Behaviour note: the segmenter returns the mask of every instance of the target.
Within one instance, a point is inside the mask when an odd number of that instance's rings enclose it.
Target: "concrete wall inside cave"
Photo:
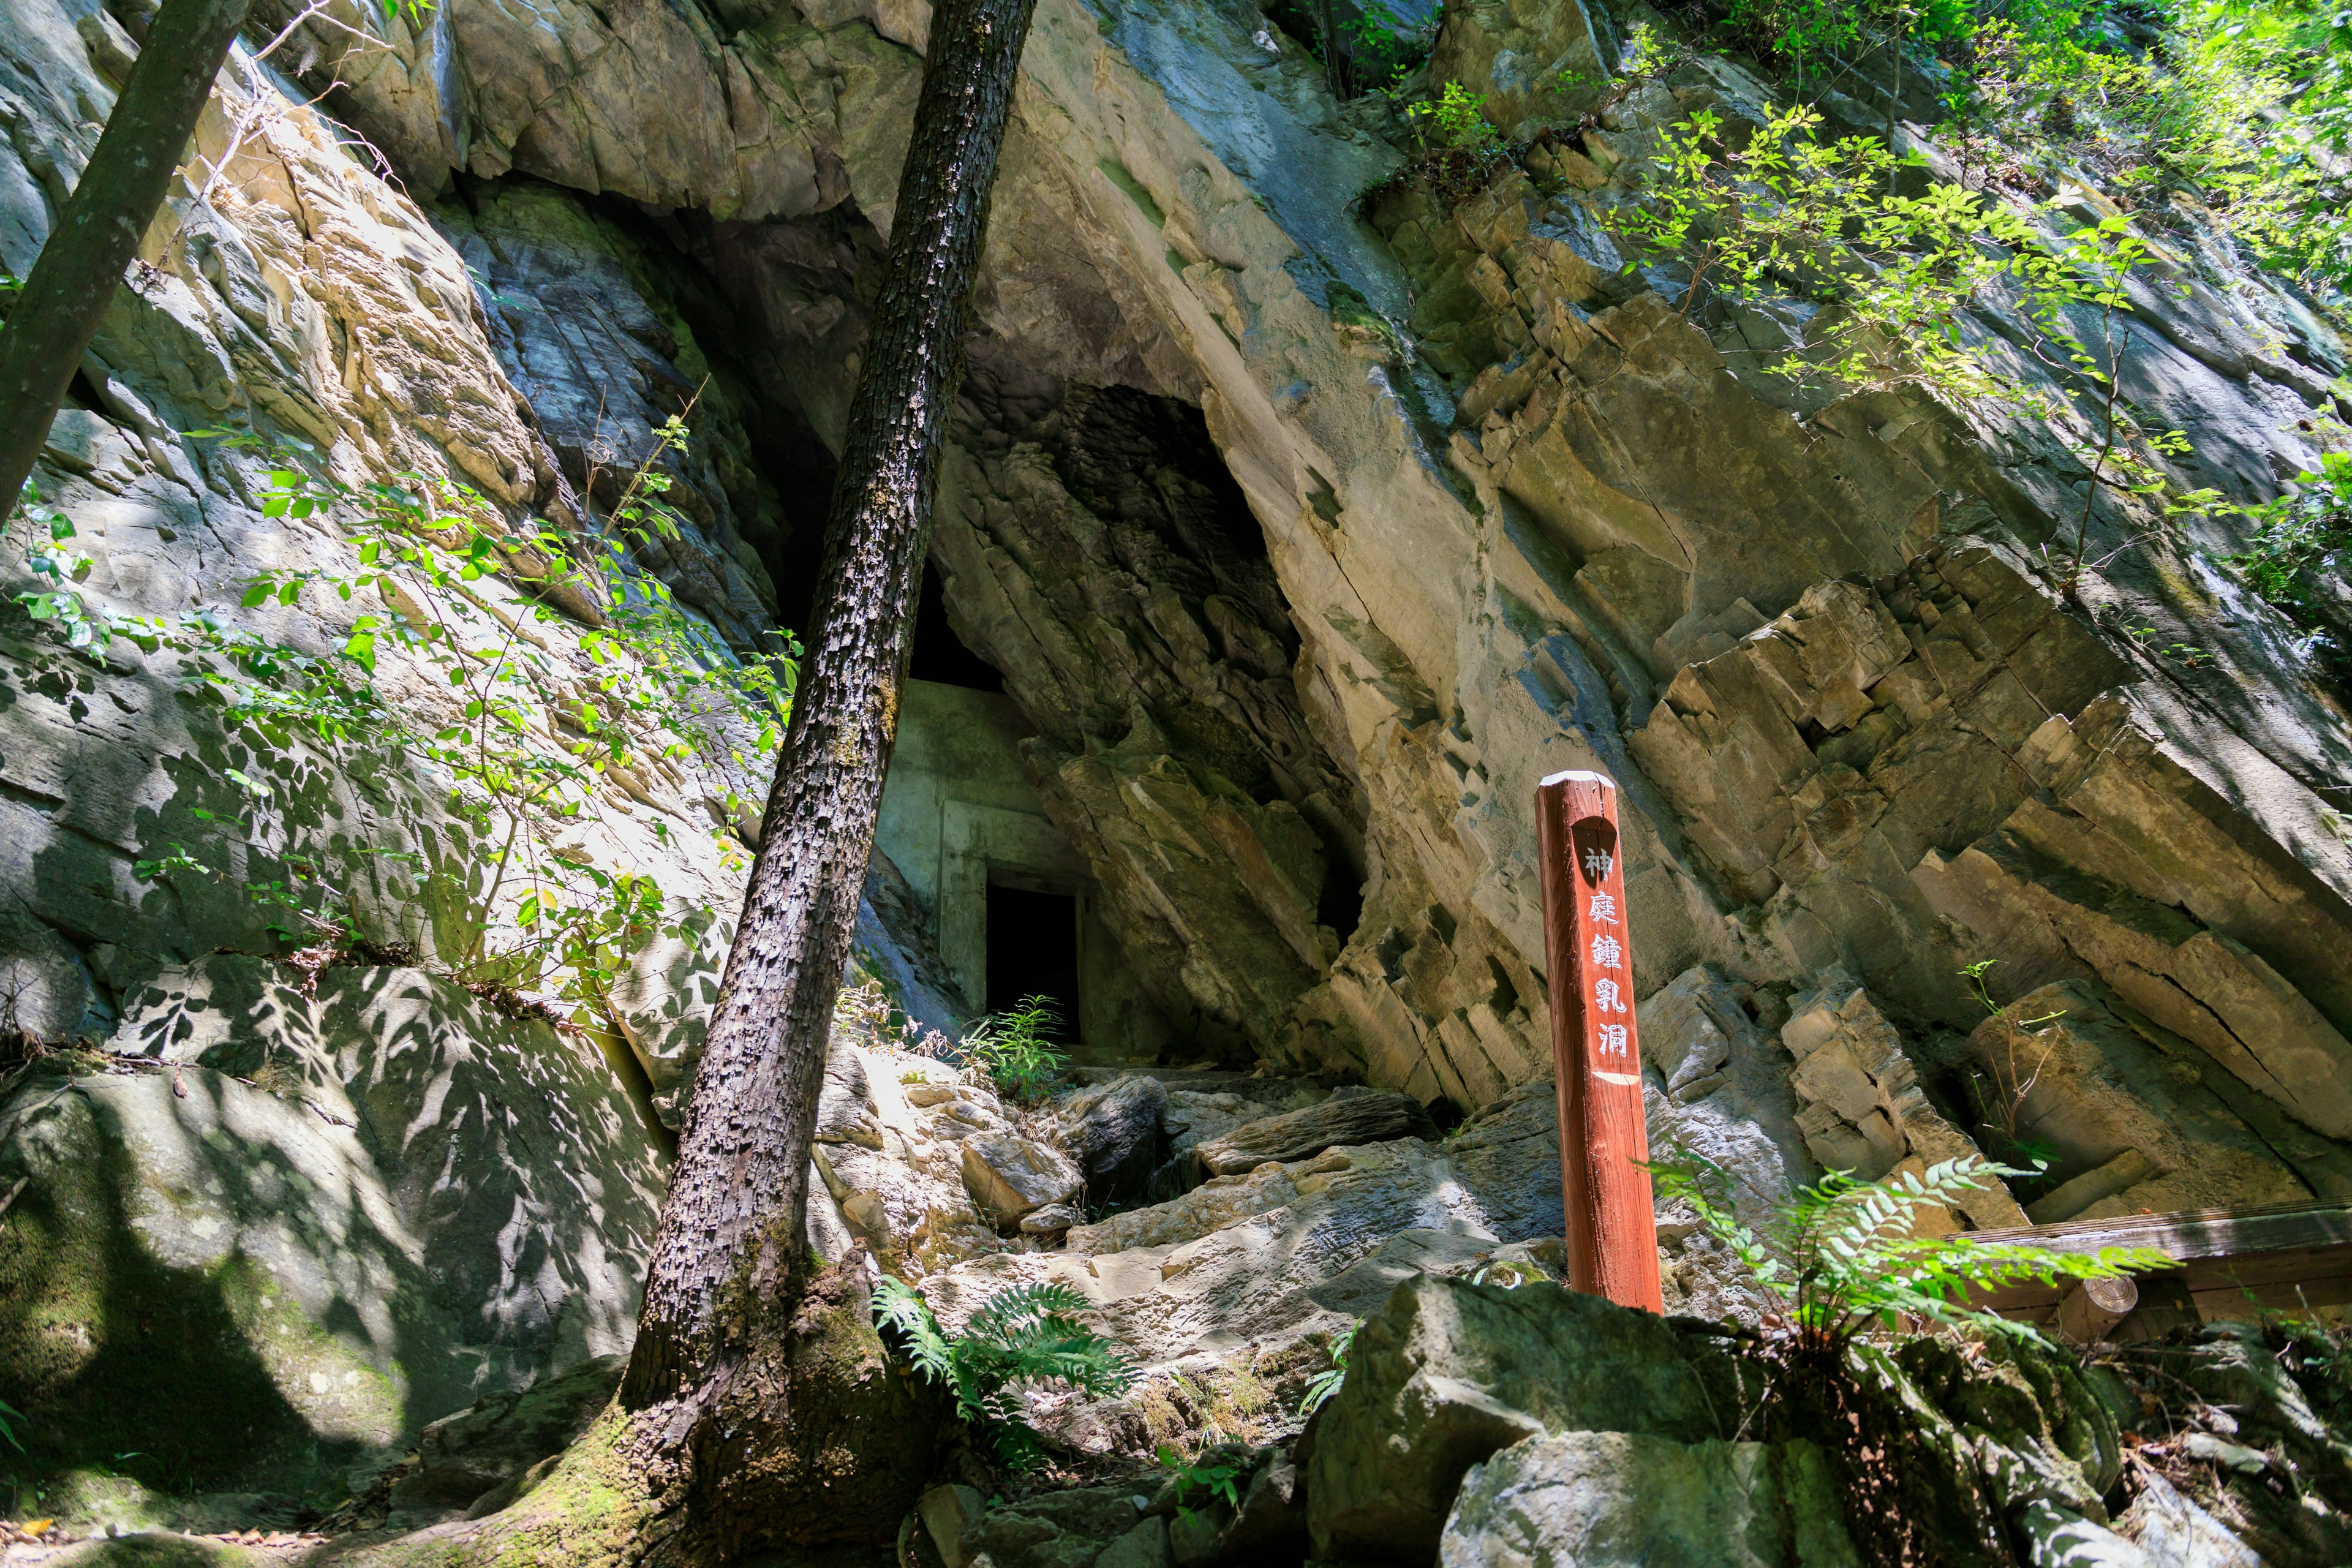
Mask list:
[[[1095,1062],[1155,1060],[1179,1043],[1175,1029],[1137,985],[1130,957],[1099,916],[1100,889],[1086,860],[1053,822],[1021,767],[1020,742],[1033,732],[1014,702],[1003,694],[912,679],[902,689],[899,731],[881,807],[876,844],[908,879],[929,922],[929,934],[974,1013],[1004,1003],[989,994],[991,943],[1059,942],[1063,932],[1028,929],[991,929],[991,886],[1071,899],[1078,993],[1073,1055]]]

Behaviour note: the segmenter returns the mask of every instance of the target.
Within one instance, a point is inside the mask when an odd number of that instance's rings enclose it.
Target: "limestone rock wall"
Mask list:
[[[1796,317],[1685,300],[1672,268],[1626,273],[1605,222],[1647,137],[1696,108],[1755,122],[1774,90],[1738,61],[1701,58],[1612,97],[1580,139],[1547,141],[1492,188],[1456,206],[1400,186],[1355,221],[1345,199],[1398,166],[1377,102],[1334,105],[1312,66],[1244,5],[1046,3],[1035,22],[981,289],[983,322],[936,547],[956,625],[998,663],[1040,734],[1034,763],[1058,823],[1094,859],[1119,938],[1202,1041],[1477,1104],[1542,1071],[1546,1057],[1529,797],[1538,776],[1570,764],[1610,768],[1638,809],[1628,848],[1643,992],[1703,962],[1783,988],[1842,962],[1911,1019],[1969,1024],[1957,961],[1992,957],[2002,999],[2062,972],[2098,972],[2228,1056],[2257,1016],[2290,1021],[2300,1067],[2240,1066],[2319,1085],[2344,1025],[2337,909],[2352,878],[2326,796],[2352,743],[2276,621],[2207,563],[2238,526],[2214,516],[2114,556],[2063,605],[2035,553],[2079,508],[2080,467],[2033,421],[1885,392],[1838,397],[1765,374]],[[732,321],[744,384],[834,442],[927,19],[917,6],[852,13],[765,5],[552,16],[577,64],[559,68],[543,37],[461,3],[335,100],[425,187],[512,174],[670,209],[669,240],[713,281],[699,321]],[[2184,479],[2251,500],[2313,456],[2299,420],[2347,362],[2334,330],[2288,289],[2170,246],[2126,330],[2129,395],[2192,437]],[[2050,877],[1991,885],[1973,847],[2054,787],[2021,727],[2056,716],[2098,735],[2092,794],[2147,795],[2202,869],[2067,863],[2180,910],[2197,926],[2128,961],[2116,937],[2051,935]],[[1138,394],[1192,402],[1260,528],[1273,578],[1236,590],[1234,562],[1170,528],[1187,504],[1087,479],[1084,454]],[[1800,751],[1690,761],[1683,693],[1787,646],[1842,581],[1892,607],[1852,660],[1784,715]],[[1448,14],[1439,58],[1516,123],[1555,113],[1554,68],[1614,72],[1625,19],[1591,5]],[[1929,623],[1984,587],[1933,587],[1982,549],[2002,561],[2009,621],[1979,634]],[[1972,325],[2015,374],[2046,384],[1996,299]],[[2096,498],[2102,537],[2130,536],[2142,521]],[[2147,651],[2178,635],[2210,654],[2186,668]],[[1181,470],[1164,432],[1128,468]]]
[[[2352,858],[2340,829],[2352,731],[2283,623],[2212,563],[2243,531],[2225,512],[2164,529],[2086,483],[2048,426],[1889,392],[1835,396],[1770,377],[1798,313],[1693,302],[1674,268],[1625,271],[1604,223],[1645,140],[1697,107],[1754,121],[1772,89],[1734,61],[1706,60],[1644,82],[1458,205],[1399,188],[1354,208],[1402,159],[1381,102],[1333,103],[1317,66],[1243,0],[1041,0],[1007,147],[935,548],[953,623],[999,666],[1034,730],[1028,762],[1057,825],[1092,860],[1108,919],[1158,1001],[1202,1047],[1477,1107],[1539,1079],[1549,1060],[1531,795],[1542,774],[1598,765],[1622,782],[1638,990],[1654,1001],[1687,979],[1653,1102],[1788,1178],[1845,1137],[1906,1158],[2006,1124],[1969,1095],[1975,1005],[1952,971],[1989,958],[1996,1001],[2056,986],[2122,1021],[2074,1026],[2066,1177],[2128,1194],[2223,1144],[2243,1154],[2233,1198],[2317,1189],[2352,1119]],[[236,65],[52,437],[42,479],[94,559],[79,592],[114,615],[235,605],[254,570],[337,571],[348,552],[328,523],[265,514],[266,463],[190,432],[241,425],[301,442],[353,483],[415,470],[468,481],[503,519],[584,527],[660,423],[694,398],[694,439],[667,468],[690,528],[641,559],[733,647],[754,647],[802,602],[929,26],[914,0],[502,5],[449,0],[379,47],[312,26],[267,71]],[[463,874],[486,856],[429,773],[329,781],[240,747],[130,644],[88,658],[14,614],[0,622],[0,864],[14,1024],[41,1040],[110,1040],[154,977],[218,954],[284,950],[244,885],[287,878],[293,835],[339,835],[360,866],[340,887],[360,935],[430,965],[454,938],[450,910],[402,892],[382,850]],[[2311,415],[2347,355],[2308,302],[2189,241],[2167,244],[2126,328],[2126,395],[2193,440],[2180,478],[2246,501],[2312,462]],[[758,762],[608,781],[566,851],[658,877],[684,921],[603,1008],[645,1159],[678,1108],[736,889]],[[0,43],[0,263],[23,270],[95,137],[147,15],[137,0],[27,0]],[[1552,114],[1545,72],[1615,70],[1622,17],[1575,4],[1450,10],[1439,58],[1518,123]],[[1853,1068],[1906,1103],[1901,1148],[1820,1094],[1771,1093],[1788,1002],[1840,965],[1900,1038]],[[2143,1079],[2147,1049],[2194,1068],[2210,1100],[2137,1123],[2101,1097]],[[331,652],[356,613],[324,600],[241,612],[247,624]],[[867,949],[913,1001],[927,970],[893,940],[889,876],[878,867]],[[546,636],[551,697],[586,677],[583,599]],[[2045,562],[2087,502],[2097,567],[2068,599]],[[2011,309],[1994,299],[1969,324],[2017,374],[2036,379]],[[142,871],[177,845],[219,847],[222,876]],[[451,699],[398,667],[385,687],[421,714]],[[1702,1016],[1748,1077],[1709,1068]],[[522,590],[492,574],[484,598],[520,617]]]

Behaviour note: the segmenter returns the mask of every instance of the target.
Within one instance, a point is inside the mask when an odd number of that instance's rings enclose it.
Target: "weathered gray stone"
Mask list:
[[[2262,1559],[2209,1512],[2185,1496],[2160,1474],[2142,1477],[2139,1493],[2118,1522],[2119,1531],[2137,1544],[2152,1568],[2259,1568]]]
[[[1402,1094],[1350,1094],[1341,1091],[1312,1107],[1244,1124],[1196,1148],[1203,1168],[1218,1176],[1244,1173],[1265,1163],[1307,1160],[1331,1147],[1382,1142],[1402,1137],[1433,1138],[1437,1131],[1423,1106]]]
[[[1039,1208],[1066,1204],[1078,1193],[1084,1178],[1067,1158],[1047,1145],[1009,1135],[979,1132],[962,1140],[961,1164],[966,1189],[983,1211],[1002,1222],[1013,1222]]]
[[[1058,1235],[1086,1221],[1083,1212],[1069,1204],[1054,1204],[1034,1210],[1021,1218],[1018,1228],[1023,1235],[1047,1237]]]
[[[1574,1564],[1579,1568],[1858,1568],[1860,1562],[1827,1487],[1806,1485],[1821,1461],[1811,1445],[1708,1441],[1686,1445],[1647,1435],[1609,1431],[1574,1431],[1542,1436],[1504,1450],[1466,1472],[1446,1524],[1438,1559],[1444,1568],[1495,1568],[1521,1563]]]
[[[1131,1198],[1140,1194],[1160,1160],[1162,1121],[1170,1103],[1167,1088],[1155,1079],[1138,1076],[1081,1092],[1060,1113],[1069,1130],[1066,1138],[1085,1178],[1088,1194],[1097,1201]]]
[[[430,1418],[583,1360],[627,1349],[665,1163],[644,1106],[632,1102],[593,1043],[535,1018],[509,1019],[460,987],[412,968],[329,966],[312,981],[265,960],[226,953],[163,973],[131,993],[114,1047],[149,1064],[129,1076],[27,1079],[7,1104],[0,1162],[29,1181],[0,1237],[15,1288],[0,1331],[10,1399],[71,1463],[133,1449],[170,1453],[209,1488],[247,1478],[271,1490],[320,1485],[318,1467],[350,1465],[362,1482]],[[126,1334],[114,1326],[144,1298],[179,1301],[192,1329],[184,1340]]]
[[[1684,1445],[1716,1438],[1729,1387],[1721,1369],[1657,1318],[1542,1283],[1508,1289],[1421,1277],[1405,1281],[1355,1338],[1346,1384],[1322,1413],[1308,1468],[1308,1508],[1318,1557],[1418,1563],[1433,1554],[1463,1473],[1497,1450],[1550,1431],[1638,1433]]]
[[[1278,1454],[1252,1474],[1234,1518],[1226,1528],[1217,1549],[1221,1560],[1241,1563],[1261,1560],[1287,1562],[1304,1557],[1310,1546],[1303,1474],[1286,1454]]]

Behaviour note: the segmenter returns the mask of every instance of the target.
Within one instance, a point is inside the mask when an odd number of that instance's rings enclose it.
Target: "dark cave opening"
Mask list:
[[[1003,677],[996,668],[963,643],[950,625],[945,603],[943,582],[935,561],[927,561],[923,570],[908,673],[910,679],[997,693],[1005,691]]]

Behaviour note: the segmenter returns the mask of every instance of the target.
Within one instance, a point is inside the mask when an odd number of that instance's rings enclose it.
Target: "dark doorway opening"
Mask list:
[[[1077,1039],[1078,1005],[1077,906],[1074,896],[992,883],[988,889],[986,944],[986,1007],[992,1012],[1008,1010],[1030,994],[1044,994],[1054,998],[1059,1021],[1051,1037],[1066,1045]]]

